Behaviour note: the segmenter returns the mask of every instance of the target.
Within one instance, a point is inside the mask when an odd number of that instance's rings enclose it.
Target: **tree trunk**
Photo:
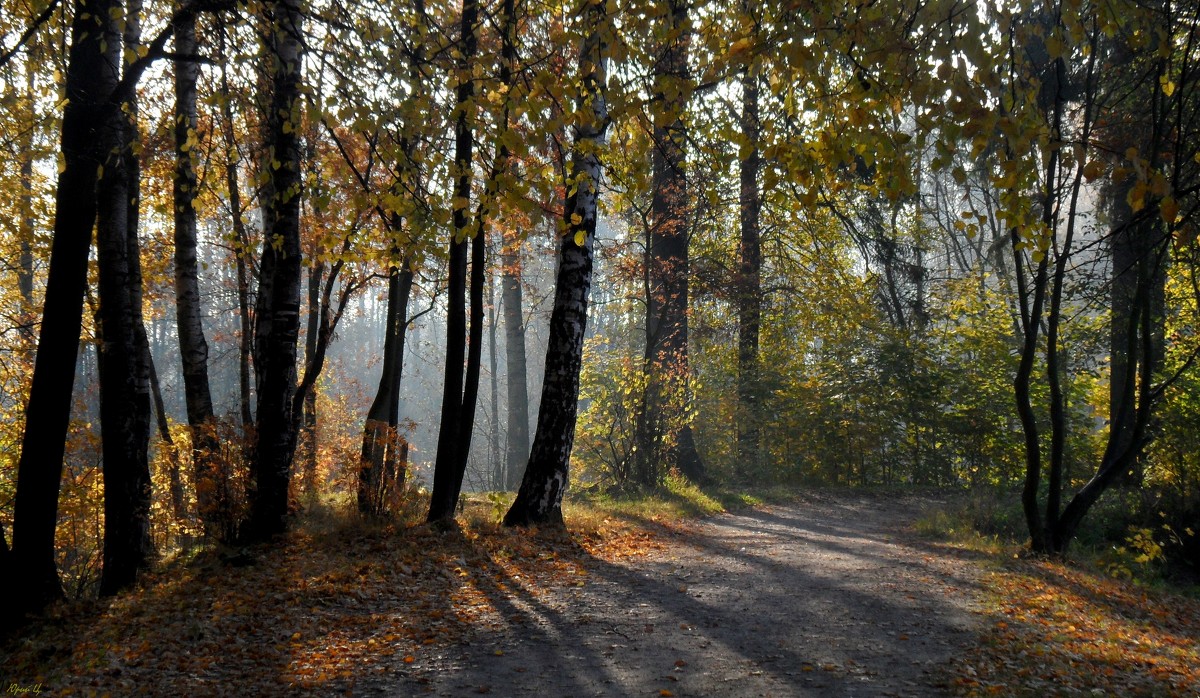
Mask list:
[[[33,205],[34,197],[33,185],[35,150],[35,130],[33,126],[37,121],[35,68],[32,55],[25,64],[29,128],[22,144],[20,175],[21,189],[19,199],[20,226],[19,230],[18,287],[20,302],[19,330],[27,352],[25,359],[31,359],[36,346],[35,324],[36,320],[33,297],[34,269],[33,249],[35,221]]]
[[[687,411],[690,400],[688,348],[688,204],[685,157],[686,127],[682,117],[687,105],[687,54],[691,39],[686,4],[680,0],[667,1],[669,31],[660,48],[655,88],[658,111],[654,116],[652,168],[652,195],[647,251],[648,296],[647,301],[645,366],[648,374],[645,403],[639,419],[638,474],[643,484],[655,487],[665,474],[663,467],[674,468],[695,481],[703,478],[703,465],[696,450]]]
[[[1164,253],[1168,237],[1159,217],[1134,214],[1126,200],[1137,179],[1136,174],[1131,174],[1105,193],[1110,214],[1111,285],[1109,404],[1111,438],[1116,439],[1118,451],[1130,448],[1134,445],[1135,420],[1120,415],[1121,407],[1129,397],[1136,404],[1136,397],[1128,392],[1137,384],[1131,378],[1137,374],[1141,362],[1148,359],[1156,366],[1160,366],[1165,356],[1165,298],[1166,266]],[[1145,309],[1151,322],[1147,357],[1143,355],[1142,347],[1138,342],[1129,347],[1127,336],[1131,327],[1138,328],[1136,300],[1140,286],[1146,285]],[[1135,488],[1140,486],[1143,478],[1141,453],[1132,461],[1130,470],[1117,482],[1121,486]]]
[[[471,184],[473,134],[466,111],[470,106],[474,92],[472,80],[464,74],[457,87],[454,170],[456,174],[453,205],[453,238],[450,245],[448,290],[446,363],[433,490],[427,519],[432,522],[451,519],[457,505],[470,444],[470,429],[467,422],[473,422],[475,404],[463,366],[466,353],[466,326],[465,303],[467,272],[467,239],[470,234],[469,207]],[[461,46],[458,67],[460,73],[468,73],[474,60],[477,47],[478,0],[464,0],[461,21]],[[475,371],[477,380],[478,366],[476,362]]]
[[[400,261],[400,268],[390,268],[388,280],[387,314],[383,352],[383,367],[376,395],[368,411],[364,427],[358,482],[357,497],[359,511],[366,515],[380,515],[384,512],[393,489],[404,482],[404,462],[399,456],[402,449],[398,428],[399,393],[402,377],[407,323],[407,308],[414,278],[410,260],[406,258]]]
[[[1041,552],[1065,553],[1086,513],[1106,490],[1118,483],[1132,484],[1140,482],[1139,461],[1149,440],[1148,431],[1161,387],[1154,384],[1155,375],[1165,356],[1165,277],[1171,241],[1156,205],[1149,206],[1140,216],[1127,207],[1126,194],[1129,181],[1118,181],[1115,187],[1121,198],[1113,203],[1112,235],[1113,269],[1111,344],[1113,365],[1110,387],[1110,421],[1106,447],[1096,474],[1073,496],[1049,529],[1049,539]],[[1168,114],[1159,80],[1148,79],[1148,122],[1136,122],[1134,139],[1149,157],[1148,171],[1157,172],[1162,164],[1161,153],[1170,152]],[[1085,125],[1091,125],[1095,91],[1093,67],[1097,50],[1093,43],[1088,65]],[[1118,67],[1131,60],[1124,45],[1117,49]],[[1166,67],[1159,58],[1156,68],[1161,78]]]
[[[248,433],[253,422],[251,374],[253,347],[253,327],[250,298],[251,272],[245,258],[251,253],[249,236],[242,219],[242,206],[238,176],[238,154],[236,137],[234,131],[234,117],[231,99],[224,99],[222,103],[222,117],[221,126],[225,149],[226,185],[231,214],[234,237],[239,317],[239,405],[244,437]],[[222,93],[231,94],[226,64],[222,61],[220,71]],[[219,41],[218,52],[225,56],[224,30],[218,33]]]
[[[317,464],[317,395],[314,376],[310,386],[304,393],[301,408],[301,422],[299,427],[300,449],[304,486],[309,493],[315,492]],[[305,345],[306,375],[314,368],[318,345],[319,336],[325,329],[321,300],[321,290],[325,269],[325,262],[319,258],[309,266],[308,287],[308,308],[307,329]],[[323,253],[318,251],[318,257]]]
[[[199,517],[207,532],[214,533],[217,514],[214,496],[217,490],[215,460],[220,453],[208,372],[208,346],[202,326],[203,308],[200,292],[197,249],[198,231],[195,203],[198,185],[193,159],[197,138],[197,83],[200,65],[194,60],[178,60],[174,62],[175,80],[174,142],[176,163],[173,187],[174,221],[176,314],[186,409],[191,439],[191,457]],[[197,57],[196,21],[194,16],[180,19],[175,23],[175,52],[185,58]]]
[[[37,611],[63,594],[55,564],[54,538],[61,476],[82,321],[83,298],[87,282],[87,265],[96,213],[95,187],[98,169],[108,155],[110,142],[104,136],[108,100],[117,81],[118,69],[99,49],[105,39],[101,25],[118,4],[111,0],[75,1],[71,31],[72,36],[65,81],[65,102],[61,132],[63,167],[58,177],[54,230],[38,346],[26,414],[14,505],[12,566],[6,569],[22,571],[14,578],[18,591],[13,600],[17,611]]]
[[[97,186],[98,219],[96,224],[99,309],[96,316],[100,364],[99,379],[105,513],[103,562],[100,595],[111,595],[132,584],[153,555],[149,529],[150,479],[148,459],[151,407],[149,386],[148,349],[142,317],[140,254],[136,231],[137,175],[130,148],[136,139],[136,109],[132,101],[107,115],[111,152]],[[126,30],[123,42],[113,20],[106,34],[108,63],[120,64],[123,45],[134,50],[140,39],[138,28],[140,6],[130,2],[125,16]]]
[[[588,33],[580,49],[581,93],[577,100],[579,111],[592,117],[581,122],[576,129],[572,171],[584,175],[564,206],[565,237],[561,240],[553,310],[550,323],[547,355],[537,427],[529,459],[518,494],[503,522],[507,526],[524,526],[541,523],[562,525],[561,501],[568,483],[570,458],[577,415],[580,376],[593,262],[593,252],[602,164],[599,158],[609,121],[605,93],[609,30],[605,3],[590,3],[587,7]]]
[[[759,187],[759,173],[761,168],[758,75],[752,66],[747,66],[742,75],[742,99],[741,128],[749,152],[739,160],[739,203],[740,225],[739,266],[737,291],[738,317],[738,393],[740,405],[738,428],[739,468],[757,472],[761,463],[760,431],[762,415],[760,410],[759,345],[762,306],[760,225],[761,199]]]
[[[516,490],[520,483],[521,474],[529,455],[529,405],[521,265],[520,260],[520,241],[517,235],[505,232],[501,277],[503,314],[505,327],[507,420],[506,472],[505,489]]]
[[[344,267],[344,261],[340,258],[330,266],[328,274],[315,273],[309,278],[317,292],[314,299],[310,288],[310,300],[315,306],[310,315],[310,320],[315,319],[315,323],[310,323],[311,334],[306,352],[304,372],[293,397],[292,413],[294,421],[293,430],[298,434],[307,423],[312,427],[312,448],[316,447],[316,385],[323,368],[337,326],[351,297],[362,285],[351,282],[341,283],[338,297],[336,310],[332,308],[331,300],[335,286],[339,285],[340,272]],[[312,466],[315,474],[315,452],[308,456],[314,459]],[[323,268],[324,264],[314,264],[314,268]],[[324,283],[320,282],[320,276],[324,276]],[[349,246],[349,238],[344,245]],[[311,417],[311,423],[306,422]]]
[[[264,539],[287,530],[291,465],[296,445],[296,425],[293,416],[302,278],[299,217],[302,185],[299,136],[302,104],[300,98],[302,15],[299,0],[276,0],[269,5],[273,20],[267,47],[271,68],[272,96],[267,118],[267,159],[263,169],[270,174],[264,204],[264,236],[260,273],[260,291],[256,306],[255,359],[258,394],[257,420],[251,459],[250,517],[246,534],[249,539]]]
[[[497,347],[496,347],[498,323],[495,288],[495,276],[493,272],[488,281],[488,322],[489,344],[490,392],[491,415],[489,421],[489,454],[488,459],[491,476],[490,489],[499,491],[505,487],[504,463],[500,453],[499,400],[499,384]]]

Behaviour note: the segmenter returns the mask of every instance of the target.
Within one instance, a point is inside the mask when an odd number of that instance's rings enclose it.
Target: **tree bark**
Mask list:
[[[520,241],[517,235],[506,232],[504,236],[504,249],[502,253],[501,294],[505,332],[505,353],[507,413],[507,437],[505,463],[505,489],[516,490],[519,486],[523,468],[529,458],[529,416],[528,373],[526,352],[521,265],[520,260]]]
[[[54,539],[60,484],[82,321],[83,299],[87,281],[87,264],[96,212],[95,189],[98,169],[108,155],[107,140],[103,137],[107,102],[117,82],[119,68],[100,52],[103,23],[118,4],[113,0],[75,1],[65,85],[65,102],[61,132],[62,169],[58,176],[54,230],[38,346],[26,415],[15,498],[11,553],[18,592],[14,598],[15,609],[35,612],[63,595],[54,559]]]
[[[504,462],[501,456],[499,418],[499,394],[498,355],[496,346],[498,323],[495,287],[495,272],[488,278],[488,305],[487,303],[489,341],[490,395],[491,413],[489,421],[489,449],[488,460],[491,477],[491,489],[499,491],[505,487]]]
[[[366,515],[380,515],[384,512],[392,490],[403,483],[405,464],[400,456],[403,449],[402,440],[398,433],[399,395],[402,377],[407,326],[407,308],[414,279],[410,260],[406,258],[400,261],[400,266],[390,268],[388,279],[387,313],[383,351],[383,367],[376,395],[368,411],[365,421],[359,471],[357,497],[359,511]]]
[[[136,139],[136,109],[132,97],[126,105],[109,112],[106,124],[112,148],[97,186],[98,219],[96,224],[99,309],[97,315],[100,366],[99,379],[105,513],[103,567],[100,585],[100,595],[111,595],[132,584],[154,555],[149,532],[150,482],[148,456],[151,410],[147,342],[143,325],[140,256],[136,230],[138,173],[130,148]],[[120,65],[123,46],[134,49],[139,41],[140,4],[130,3],[126,10],[124,39],[118,34],[116,21],[111,21],[106,33],[106,62]]]
[[[231,225],[234,236],[238,307],[239,313],[239,406],[244,438],[248,435],[253,423],[251,371],[254,337],[250,295],[252,273],[246,260],[251,253],[250,239],[242,218],[242,205],[238,176],[239,170],[238,165],[239,157],[234,129],[234,117],[231,99],[224,99],[222,103],[222,114],[221,127],[225,150],[226,185],[231,217]],[[222,61],[220,68],[221,89],[224,94],[231,94],[226,63]],[[223,26],[218,33],[218,52],[225,56],[225,30]]]
[[[427,519],[431,522],[452,519],[458,500],[470,445],[470,427],[473,423],[475,404],[473,393],[477,392],[478,356],[475,364],[476,390],[470,389],[470,376],[464,374],[464,360],[467,354],[465,301],[467,276],[467,244],[471,225],[468,214],[472,180],[473,134],[467,113],[472,107],[474,88],[469,73],[477,48],[478,0],[464,0],[461,21],[461,45],[458,69],[462,76],[457,87],[454,168],[456,175],[453,205],[453,238],[450,245],[448,290],[446,363],[433,490]]]
[[[759,175],[761,168],[760,150],[759,79],[753,66],[746,66],[742,76],[742,109],[740,117],[742,134],[748,143],[748,152],[739,162],[739,210],[740,226],[738,288],[738,393],[740,405],[738,428],[739,468],[755,471],[761,463],[760,431],[762,415],[760,409],[759,345],[762,301],[760,224],[761,202]]]
[[[321,290],[325,272],[325,262],[319,258],[312,262],[309,268],[308,289],[307,329],[305,343],[306,377],[315,367],[318,372],[321,368],[316,366],[316,361],[320,336],[323,332],[328,332],[321,302]],[[304,392],[300,409],[300,423],[299,427],[300,451],[304,485],[310,493],[315,486],[317,466],[317,394],[314,374],[309,387]],[[321,353],[322,365],[325,347],[321,347]],[[323,253],[319,249],[318,258]]]
[[[683,414],[672,415],[667,412],[685,413],[689,402],[688,319],[689,276],[686,165],[685,161],[686,125],[682,117],[687,105],[687,55],[691,39],[686,4],[681,0],[667,0],[667,34],[660,48],[655,88],[658,111],[654,114],[652,168],[652,197],[646,261],[648,284],[645,363],[648,382],[643,410],[639,416],[638,475],[644,485],[655,487],[666,473],[662,467],[675,468],[694,481],[703,478],[703,465],[695,448],[689,419]]]
[[[302,186],[299,136],[302,104],[300,99],[302,15],[298,0],[276,0],[269,5],[272,21],[266,47],[271,60],[271,101],[267,117],[265,170],[270,175],[263,209],[265,230],[260,269],[260,290],[256,306],[255,359],[258,393],[257,419],[251,458],[250,516],[245,533],[248,539],[264,539],[287,530],[291,465],[296,445],[296,426],[293,416],[302,278],[299,217]]]
[[[199,65],[193,58],[197,58],[196,19],[192,16],[178,19],[175,24],[175,51],[182,59],[175,61],[175,100],[174,120],[175,175],[173,184],[175,257],[174,262],[175,304],[186,409],[191,440],[191,460],[197,500],[197,513],[207,533],[214,533],[217,514],[214,496],[217,490],[215,459],[220,453],[208,371],[209,350],[202,325],[203,305],[200,294],[197,247],[198,229],[195,202],[198,185],[193,159],[197,136],[197,85]]]
[[[28,102],[28,111],[27,115],[29,126],[21,147],[22,151],[20,173],[21,189],[19,199],[19,226],[18,290],[21,304],[20,308],[19,329],[27,351],[26,359],[31,359],[36,345],[36,338],[34,327],[36,319],[33,296],[34,272],[33,246],[35,230],[34,204],[34,187],[35,130],[34,125],[37,121],[35,68],[32,54],[25,64],[26,80],[26,98]]]
[[[599,186],[603,172],[599,154],[604,144],[609,118],[605,96],[610,25],[605,3],[587,3],[587,34],[580,49],[581,92],[577,100],[580,112],[589,116],[576,127],[572,171],[583,175],[564,207],[565,236],[561,239],[553,309],[550,322],[547,355],[537,427],[529,459],[518,494],[503,522],[507,526],[525,526],[536,524],[562,525],[562,498],[569,480],[569,462],[577,417],[580,376],[592,272],[594,241],[597,221]]]

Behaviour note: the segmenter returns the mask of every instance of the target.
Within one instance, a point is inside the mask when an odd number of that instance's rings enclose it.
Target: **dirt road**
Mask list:
[[[589,560],[585,583],[545,593],[512,596],[495,612],[502,622],[473,634],[465,644],[397,666],[370,686],[359,685],[355,695],[646,696],[923,696],[944,694],[948,662],[972,643],[977,620],[971,611],[977,565],[913,535],[909,526],[926,502],[915,498],[817,494],[797,504],[714,517],[668,539],[663,550],[628,561]]]

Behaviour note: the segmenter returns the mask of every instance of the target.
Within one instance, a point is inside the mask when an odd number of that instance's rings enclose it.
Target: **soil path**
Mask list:
[[[714,517],[668,537],[662,550],[627,561],[589,560],[586,582],[538,595],[511,595],[495,609],[502,621],[446,651],[395,667],[385,681],[355,694],[458,696],[485,693],[503,696],[921,696],[945,694],[948,663],[973,642],[978,619],[972,612],[978,566],[953,551],[929,544],[911,533],[911,524],[928,500],[850,495],[815,495],[800,503]]]

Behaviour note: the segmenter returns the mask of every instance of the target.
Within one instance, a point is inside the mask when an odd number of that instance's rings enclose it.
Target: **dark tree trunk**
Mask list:
[[[666,473],[662,467],[673,468],[695,481],[703,478],[703,465],[695,448],[688,416],[674,413],[686,412],[689,396],[688,326],[687,315],[689,290],[688,229],[688,203],[685,162],[686,125],[682,117],[687,105],[688,55],[691,33],[688,28],[687,5],[681,0],[667,0],[668,33],[661,44],[655,86],[657,112],[653,129],[652,194],[646,263],[648,283],[645,364],[648,375],[644,408],[639,416],[638,475],[644,485],[655,486]]]
[[[1110,391],[1110,423],[1106,447],[1096,474],[1073,496],[1059,515],[1052,500],[1047,509],[1055,515],[1042,547],[1034,551],[1060,554],[1065,553],[1085,515],[1107,489],[1119,483],[1132,484],[1140,481],[1139,462],[1149,439],[1148,428],[1163,386],[1155,384],[1156,373],[1164,358],[1165,279],[1170,239],[1155,201],[1138,215],[1126,206],[1127,181],[1118,181],[1115,188],[1121,198],[1113,203],[1112,234],[1113,270],[1111,346],[1113,364]],[[1147,121],[1134,121],[1135,137],[1148,157],[1147,170],[1155,173],[1162,164],[1162,153],[1171,151],[1172,130],[1165,96],[1157,79],[1146,79],[1147,104],[1139,103],[1136,109],[1147,111]],[[1088,72],[1085,124],[1091,125],[1095,90],[1093,79],[1096,48],[1093,43]],[[1126,45],[1118,48],[1118,71],[1129,58]],[[1156,63],[1156,73],[1164,75],[1165,67],[1160,58]],[[1085,129],[1083,141],[1087,142],[1089,132]],[[1128,133],[1118,133],[1118,137],[1128,137]]]
[[[1165,298],[1166,266],[1165,253],[1168,237],[1159,217],[1134,214],[1126,200],[1138,177],[1132,174],[1105,193],[1110,214],[1111,289],[1109,406],[1111,438],[1116,440],[1116,448],[1121,451],[1134,447],[1135,420],[1121,417],[1121,409],[1128,399],[1136,404],[1136,397],[1128,391],[1136,389],[1136,376],[1141,362],[1147,360],[1159,367],[1165,356]],[[1146,294],[1144,311],[1149,313],[1150,329],[1148,352],[1144,357],[1141,344],[1128,345],[1130,327],[1139,328],[1137,300],[1140,288]],[[1143,479],[1140,452],[1128,472],[1117,481],[1120,486],[1139,487]]]
[[[120,109],[110,111],[106,123],[113,144],[96,192],[98,209],[97,236],[98,297],[97,330],[99,345],[100,420],[101,424],[105,513],[103,563],[100,595],[111,595],[132,584],[153,555],[149,529],[150,481],[148,454],[151,414],[147,344],[142,316],[140,254],[136,231],[138,175],[130,149],[136,138],[136,109],[132,100]],[[106,33],[108,63],[120,64],[123,45],[133,49],[140,39],[138,28],[140,7],[132,4],[127,8],[125,40],[117,33],[115,20]]]
[[[174,220],[176,314],[186,409],[191,439],[191,457],[199,517],[207,532],[213,532],[217,515],[214,495],[217,490],[215,460],[220,453],[208,372],[208,347],[202,326],[203,306],[200,293],[197,249],[198,231],[195,203],[198,185],[193,159],[197,136],[197,83],[200,65],[194,60],[178,60],[174,62],[175,78],[174,142],[176,163],[173,186]],[[183,58],[197,57],[196,17],[185,17],[175,22],[175,52]]]
[[[365,423],[358,481],[357,499],[360,512],[367,515],[380,515],[384,512],[393,490],[403,482],[405,464],[400,456],[403,450],[401,437],[398,433],[398,412],[407,325],[407,308],[414,278],[409,259],[403,259],[398,267],[389,269],[386,325],[385,330],[382,373],[375,397],[368,411]]]
[[[759,356],[759,345],[762,305],[760,224],[761,202],[759,174],[761,168],[758,75],[750,65],[742,74],[742,98],[741,129],[749,150],[739,161],[739,203],[740,225],[739,268],[737,289],[738,319],[738,393],[740,405],[738,428],[739,467],[754,472],[761,463],[760,429],[762,416],[759,403],[761,398]]]
[[[562,498],[568,483],[570,458],[577,416],[579,387],[593,260],[593,250],[602,167],[598,154],[604,141],[609,119],[605,95],[608,48],[605,40],[609,30],[605,3],[592,3],[587,7],[589,31],[580,49],[581,93],[577,100],[580,111],[591,116],[577,126],[573,156],[573,171],[584,175],[564,206],[564,221],[567,232],[560,245],[554,304],[549,329],[549,340],[537,427],[528,464],[516,499],[503,520],[506,526],[523,526],[541,523],[562,525]]]
[[[72,37],[65,82],[66,102],[61,130],[61,149],[64,167],[58,178],[54,231],[41,325],[19,462],[15,501],[10,570],[21,570],[13,579],[18,590],[12,602],[18,611],[38,611],[50,601],[63,597],[53,554],[58,499],[82,320],[83,299],[87,281],[87,264],[96,212],[95,189],[98,169],[108,156],[110,141],[104,137],[107,103],[118,78],[118,69],[99,49],[104,40],[103,23],[118,4],[111,0],[76,1],[71,28]]]
[[[293,416],[302,278],[299,217],[302,186],[299,137],[301,114],[300,98],[302,14],[298,0],[276,0],[268,6],[273,20],[267,48],[271,67],[271,102],[267,117],[267,159],[263,169],[270,174],[264,204],[264,236],[260,272],[260,291],[256,306],[254,351],[258,398],[256,432],[250,461],[252,482],[250,518],[245,533],[249,539],[264,539],[287,530],[291,465],[296,445],[296,424]]]
[[[482,231],[483,219],[482,207],[479,219],[479,230],[471,242],[471,265],[469,295],[470,325],[465,380],[459,430],[459,462],[457,466],[457,482],[452,496],[456,506],[461,493],[461,488],[473,435],[477,409],[482,359],[482,339],[484,331],[484,311],[483,292],[486,276],[486,241]]]
[[[456,99],[458,111],[454,164],[456,182],[454,191],[453,232],[449,255],[446,362],[434,481],[428,520],[432,522],[451,519],[457,506],[470,445],[478,377],[478,356],[474,366],[476,389],[470,388],[470,377],[464,375],[464,360],[467,354],[465,301],[467,277],[467,238],[470,233],[469,206],[471,183],[473,133],[466,113],[474,93],[473,82],[465,76],[458,85]],[[458,68],[461,73],[469,73],[477,48],[478,0],[464,0],[461,21],[461,46]],[[478,272],[482,278],[482,264]]]

